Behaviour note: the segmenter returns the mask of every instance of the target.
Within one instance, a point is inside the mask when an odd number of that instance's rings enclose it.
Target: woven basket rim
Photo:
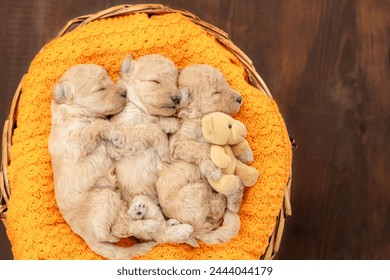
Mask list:
[[[66,25],[60,30],[54,39],[60,37],[93,21],[106,18],[121,16],[140,13],[145,13],[149,15],[159,15],[173,13],[179,13],[194,23],[200,26],[209,34],[213,35],[217,41],[236,56],[243,65],[248,75],[250,83],[257,88],[261,89],[269,98],[273,98],[268,88],[263,80],[254,67],[253,63],[247,55],[231,41],[227,33],[220,29],[202,20],[195,15],[185,10],[179,9],[175,9],[159,4],[125,4],[111,7],[91,14],[80,16],[68,21]],[[8,202],[11,195],[8,180],[8,174],[7,170],[10,163],[10,150],[12,143],[12,137],[16,122],[16,115],[19,98],[22,92],[23,76],[14,94],[8,118],[5,122],[2,135],[2,157],[0,173],[0,218],[6,228],[7,226],[7,212]],[[278,216],[277,215],[275,226],[264,254],[259,258],[264,260],[274,259],[279,250],[284,230],[285,220],[292,215],[292,211],[290,201],[292,174],[291,172],[285,188],[283,203]],[[41,52],[45,47],[44,45]]]

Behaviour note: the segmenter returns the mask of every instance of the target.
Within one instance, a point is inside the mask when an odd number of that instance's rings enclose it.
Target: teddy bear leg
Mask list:
[[[257,182],[259,175],[259,174],[256,168],[246,165],[239,161],[237,161],[237,164],[235,174],[240,178],[243,185],[248,187],[252,186]]]
[[[230,175],[222,174],[221,178],[218,180],[214,180],[210,179],[208,180],[210,184],[216,191],[225,195],[229,195],[235,192],[236,192],[239,187],[240,183],[240,181],[238,177],[234,175]]]

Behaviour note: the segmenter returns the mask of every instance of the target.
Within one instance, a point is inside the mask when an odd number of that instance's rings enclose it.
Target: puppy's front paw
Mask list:
[[[214,163],[209,159],[208,159],[201,161],[200,168],[201,172],[206,178],[214,180],[219,180],[222,175],[222,171],[220,168],[216,167]]]
[[[179,145],[175,144],[173,148],[172,158],[174,159],[178,159],[183,160],[189,162],[188,157],[188,152],[187,154],[184,148],[183,150],[183,145]]]
[[[178,131],[179,127],[179,123],[178,122],[176,123],[172,123],[168,126],[167,127],[167,128],[163,131],[168,134],[172,134]]]
[[[147,148],[144,144],[144,143],[140,141],[138,142],[132,143],[131,145],[127,145],[127,149],[133,151],[131,152],[135,153],[146,150]],[[128,148],[129,147],[131,148]]]
[[[125,143],[126,143],[126,139],[124,134],[118,131],[115,131],[115,130],[111,132],[109,136],[109,140],[117,147],[120,148],[124,147]]]
[[[81,154],[83,157],[89,155],[90,153],[96,149],[97,145],[98,145],[96,141],[94,142],[90,141],[92,142],[90,142],[85,145],[84,146],[81,152]]]
[[[161,128],[165,133],[170,134],[174,133],[178,130],[180,126],[179,121],[175,118],[161,118],[158,123]]]
[[[110,158],[117,160],[118,160],[122,157],[122,153],[115,145],[110,142],[107,142],[106,145],[107,154],[108,154]]]
[[[111,125],[104,128],[100,131],[100,134],[103,139],[110,142],[119,148],[123,148],[126,142],[126,138],[124,133],[123,133],[115,127]]]

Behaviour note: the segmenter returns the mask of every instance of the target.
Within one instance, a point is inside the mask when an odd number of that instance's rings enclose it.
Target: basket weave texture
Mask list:
[[[157,247],[150,253],[139,259],[246,259],[273,258],[278,251],[283,231],[285,218],[291,214],[289,199],[290,193],[292,150],[286,127],[276,104],[264,83],[254,68],[249,58],[233,44],[224,32],[187,12],[175,10],[159,5],[126,5],[111,8],[92,15],[83,16],[70,21],[59,34],[57,38],[48,43],[36,56],[16,92],[9,119],[5,124],[3,135],[3,175],[2,198],[4,204],[0,210],[4,222],[7,226],[7,233],[12,245],[13,254],[16,259],[102,259],[87,247],[83,240],[73,233],[60,214],[55,201],[50,157],[47,147],[51,124],[50,104],[52,87],[65,71],[72,65],[83,63],[95,63],[105,67],[113,79],[117,80],[121,62],[129,52],[136,58],[151,53],[159,53],[173,60],[178,67],[202,63],[209,64],[220,69],[230,84],[243,95],[244,103],[240,113],[235,117],[247,125],[249,132],[247,138],[254,152],[255,161],[252,165],[260,171],[260,179],[256,185],[245,190],[244,200],[240,213],[242,223],[239,235],[227,244],[208,246],[202,244],[198,250],[186,245],[163,244]]]

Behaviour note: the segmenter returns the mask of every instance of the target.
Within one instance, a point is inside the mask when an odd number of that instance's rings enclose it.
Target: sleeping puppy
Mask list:
[[[159,174],[163,167],[163,163],[170,160],[168,134],[175,132],[178,128],[179,122],[173,115],[177,112],[177,108],[181,100],[181,94],[177,87],[178,71],[173,62],[161,55],[147,55],[135,60],[128,55],[122,64],[121,77],[118,83],[126,88],[128,101],[124,110],[111,118],[110,122],[126,133],[127,144],[126,149],[130,150],[130,154],[120,151],[116,161],[116,172],[120,190],[124,199],[129,203],[129,215],[134,219],[153,219],[160,222],[161,227],[155,232],[136,235],[139,239],[148,240],[155,240],[159,243],[169,242],[174,243],[187,243],[196,246],[196,242],[190,238],[192,227],[187,224],[180,224],[173,220],[166,222],[162,212],[158,205],[158,200],[155,185]]]
[[[117,189],[114,172],[115,162],[106,154],[106,143],[111,143],[118,147],[124,146],[125,137],[107,120],[107,116],[121,112],[126,104],[126,92],[113,82],[104,68],[96,65],[87,64],[73,66],[66,72],[55,86],[52,96],[52,124],[49,142],[49,151],[51,155],[56,201],[61,213],[74,232],[79,235],[94,252],[106,258],[113,259],[128,259],[147,253],[154,247],[156,243],[141,243],[128,248],[119,247],[112,244],[122,238],[145,232],[151,232],[158,229],[158,223],[150,220],[132,221],[127,214],[128,208]]]
[[[221,174],[221,170],[215,167],[210,158],[210,145],[203,137],[201,127],[201,118],[208,113],[219,111],[232,115],[238,112],[242,104],[242,97],[234,90],[229,85],[220,71],[208,65],[193,65],[182,69],[179,78],[179,87],[189,89],[189,97],[187,106],[182,105],[178,115],[181,119],[180,129],[173,135],[170,141],[170,145],[174,161],[169,165],[165,165],[156,185],[160,204],[165,215],[170,218],[176,219],[183,223],[187,223],[193,226],[193,236],[207,244],[225,243],[238,233],[240,226],[238,212],[243,194],[242,185],[237,192],[226,198],[223,194],[216,193],[204,178],[218,179]]]

